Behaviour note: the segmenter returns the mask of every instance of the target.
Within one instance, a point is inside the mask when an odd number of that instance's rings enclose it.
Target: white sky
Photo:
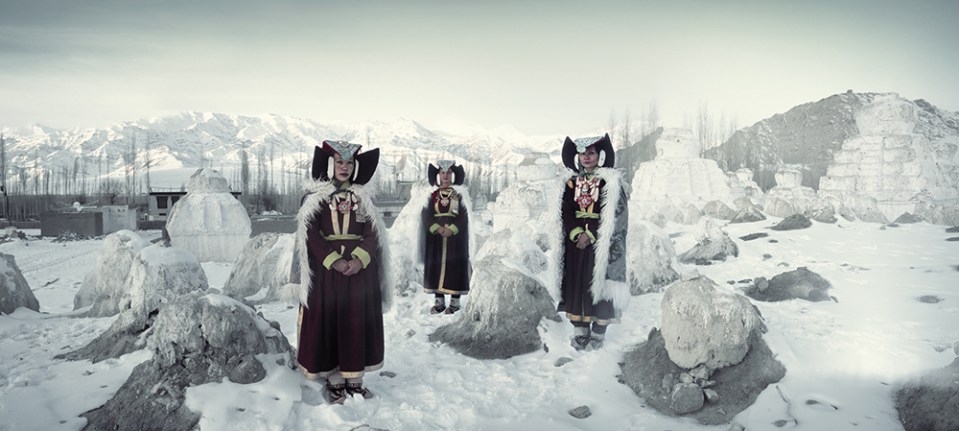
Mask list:
[[[648,2],[518,1],[355,2],[349,1],[140,1],[0,0],[0,127],[38,123],[60,128],[103,126],[114,122],[194,110],[246,115],[271,113],[330,121],[413,119],[432,127],[452,129],[469,123],[491,128],[508,123],[527,133],[570,134],[606,126],[611,115],[621,117],[627,108],[636,118],[654,101],[666,126],[680,126],[694,118],[699,105],[705,102],[715,118],[736,116],[739,127],[849,89],[865,92],[896,92],[910,99],[923,98],[944,109],[959,111],[959,61],[954,53],[959,36],[959,1],[704,1]]]

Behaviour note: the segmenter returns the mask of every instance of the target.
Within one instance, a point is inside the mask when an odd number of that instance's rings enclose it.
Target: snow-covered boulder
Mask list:
[[[708,265],[715,261],[725,261],[727,257],[734,257],[738,256],[738,247],[725,231],[711,220],[705,219],[700,228],[700,239],[691,249],[681,254],[678,258],[680,262],[685,263],[701,265]]]
[[[212,261],[232,263],[249,238],[252,229],[250,219],[244,206],[231,194],[225,178],[217,170],[201,169],[191,176],[186,195],[176,203],[166,224],[172,245],[186,250],[192,253],[202,262]]]
[[[666,349],[672,362],[684,368],[692,368],[702,365],[715,369],[739,363],[749,350],[749,338],[751,333],[763,325],[758,312],[746,297],[720,289],[713,281],[705,277],[673,284],[666,292],[661,303],[662,319],[662,331]]]
[[[279,299],[280,288],[290,282],[290,271],[292,263],[294,240],[294,234],[262,233],[249,240],[241,251],[233,265],[232,271],[223,287],[223,294],[235,298],[240,299],[255,295],[265,290],[263,300],[275,300]]]
[[[77,350],[57,357],[73,360],[86,359],[97,362],[143,348],[157,314],[162,307],[182,294],[207,291],[208,285],[205,273],[195,256],[188,252],[177,248],[153,245],[145,248],[135,255],[129,275],[125,282],[130,286],[130,291],[121,299],[119,315],[110,328],[87,345]]]
[[[103,317],[115,315],[120,312],[119,303],[129,287],[126,281],[131,269],[134,256],[141,250],[150,244],[135,232],[128,230],[120,230],[109,235],[104,239],[103,244],[97,253],[96,265],[91,272],[86,275],[80,288],[74,298],[74,310],[93,305],[85,315],[93,317]]]
[[[738,211],[730,221],[730,223],[748,223],[765,220],[767,219],[756,205],[748,205]]]
[[[545,256],[535,242],[519,232],[514,233],[508,228],[493,234],[475,258],[471,282],[469,299],[455,322],[441,327],[429,336],[430,341],[446,343],[462,354],[481,359],[503,359],[537,350],[543,345],[537,328],[543,317],[554,317],[556,313],[554,302],[544,285],[530,270],[541,269],[545,272]]]
[[[137,366],[115,395],[101,407],[84,413],[88,429],[196,429],[201,414],[191,410],[184,404],[187,388],[228,379],[235,383],[246,384],[261,381],[267,373],[258,355],[271,355],[273,364],[290,364],[290,346],[276,322],[267,321],[252,309],[237,301],[221,295],[203,295],[196,292],[182,295],[159,310],[148,346],[154,353],[153,358]]]
[[[725,202],[714,200],[706,203],[703,209],[703,214],[717,219],[726,220],[730,220],[736,215],[736,211],[731,208]]]
[[[726,423],[754,403],[767,386],[780,380],[785,374],[785,368],[774,358],[772,353],[757,331],[750,336],[749,349],[742,361],[735,365],[715,370],[699,367],[691,370],[678,366],[670,360],[665,344],[664,335],[660,330],[652,329],[647,340],[625,354],[621,363],[621,380],[650,406],[662,413],[671,416],[689,416],[706,425],[716,425]]]
[[[0,314],[10,314],[18,308],[23,307],[30,309],[34,311],[39,311],[39,303],[29,286],[17,264],[13,255],[0,253]]]
[[[672,242],[666,233],[652,223],[635,218],[630,220],[629,233],[630,240],[627,249],[627,278],[632,296],[656,291],[678,279],[680,275],[676,269],[678,263]]]

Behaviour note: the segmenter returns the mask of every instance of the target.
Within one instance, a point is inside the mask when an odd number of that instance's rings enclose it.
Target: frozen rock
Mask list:
[[[759,221],[766,220],[766,218],[762,213],[757,206],[751,205],[743,208],[735,214],[729,223],[749,223]]]
[[[89,359],[95,363],[110,358],[116,358],[126,353],[143,348],[147,339],[152,332],[148,332],[153,325],[157,314],[164,305],[169,303],[182,294],[205,291],[208,287],[206,275],[195,256],[186,251],[172,247],[164,247],[160,245],[152,245],[142,249],[134,257],[130,273],[125,283],[130,286],[130,291],[121,299],[119,316],[107,330],[87,345],[75,351],[56,356],[71,360]]]
[[[266,290],[264,300],[276,300],[281,299],[280,294],[281,289],[290,279],[290,270],[292,263],[294,240],[294,234],[263,233],[249,240],[241,251],[233,265],[232,271],[223,288],[223,293],[228,296],[239,299],[255,295]]]
[[[439,327],[429,338],[431,342],[443,342],[465,355],[480,359],[503,359],[541,349],[543,345],[538,329],[540,320],[556,315],[554,303],[542,282],[526,268],[503,254],[509,254],[514,249],[498,247],[496,237],[505,241],[524,236],[506,229],[498,232],[483,247],[474,263],[469,299],[455,322]],[[539,250],[533,241],[519,241],[530,245],[526,248]]]
[[[667,234],[652,223],[633,218],[630,222],[629,230],[630,246],[626,249],[627,259],[627,276],[632,296],[656,291],[678,279],[680,275],[676,269],[678,264],[674,248]]]
[[[830,299],[828,292],[832,284],[818,274],[802,266],[795,270],[779,274],[767,281],[762,277],[758,278],[752,287],[744,293],[750,297],[757,300],[769,302],[775,302],[792,299],[804,299],[810,301],[825,301]]]
[[[691,383],[679,383],[673,387],[670,397],[670,408],[676,415],[683,415],[694,412],[700,409],[704,406],[704,396],[702,388],[695,384]]]
[[[572,416],[578,419],[583,419],[587,418],[591,416],[591,412],[588,406],[584,405],[569,410],[568,413]]]
[[[703,214],[717,219],[726,220],[731,220],[737,213],[725,203],[717,200],[713,200],[706,203],[703,209]]]
[[[811,221],[805,216],[801,214],[794,214],[787,217],[771,228],[773,230],[782,231],[803,229],[811,227],[812,225]]]
[[[20,307],[24,307],[34,311],[39,311],[39,303],[29,286],[17,264],[13,255],[0,253],[0,314],[10,314]]]
[[[915,380],[904,383],[899,389],[894,392],[894,402],[901,423],[906,431],[945,430],[954,430],[959,429],[959,417],[956,413],[959,409],[959,358],[955,358],[951,364],[945,367],[928,373]]]
[[[695,246],[683,253],[678,258],[681,263],[691,263],[699,265],[707,265],[714,261],[725,261],[727,257],[734,257],[738,256],[738,246],[729,237],[727,233],[710,220],[706,220],[701,227],[701,232],[700,239]]]
[[[739,363],[749,350],[749,334],[762,326],[761,319],[756,310],[744,296],[722,290],[710,279],[703,277],[694,280],[676,283],[667,290],[662,301],[662,332],[670,359],[680,367],[693,368],[703,364],[711,369],[715,369]]]
[[[150,244],[135,232],[127,230],[121,230],[107,236],[97,254],[96,265],[93,270],[87,274],[80,289],[74,297],[74,310],[93,305],[86,315],[93,317],[103,317],[116,315],[119,311],[119,305],[129,286],[125,283],[132,267],[134,256],[141,250]]]
[[[837,222],[835,207],[829,202],[822,200],[818,200],[809,208],[808,208],[804,214],[808,218],[823,223],[827,223],[831,224]]]
[[[101,407],[82,414],[87,420],[86,429],[196,429],[201,413],[192,411],[184,404],[187,389],[208,383],[229,380],[235,383],[246,384],[261,381],[267,372],[256,355],[277,355],[271,360],[282,364],[291,363],[290,346],[276,322],[268,322],[245,305],[225,296],[190,293],[180,296],[160,310],[155,322],[154,333],[147,345],[155,353],[152,359],[137,366],[115,395]]]

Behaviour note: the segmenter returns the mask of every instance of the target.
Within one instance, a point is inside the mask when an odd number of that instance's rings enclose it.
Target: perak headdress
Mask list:
[[[454,175],[451,181],[452,185],[462,185],[465,180],[465,171],[462,165],[458,165],[452,160],[439,160],[436,166],[430,163],[428,170],[428,178],[431,186],[436,186],[439,182],[437,177],[440,172],[450,172]]]
[[[311,173],[313,180],[330,181],[328,170],[330,160],[334,154],[339,154],[342,159],[355,161],[354,170],[350,182],[354,184],[366,184],[372,177],[377,167],[379,158],[379,148],[360,153],[361,145],[350,143],[346,141],[324,140],[322,146],[315,146]]]
[[[585,152],[588,147],[594,146],[601,159],[605,156],[601,167],[610,168],[615,165],[615,152],[613,148],[608,133],[603,136],[573,139],[566,137],[563,148],[562,157],[565,166],[574,171],[579,172],[581,168],[577,159],[577,155]]]

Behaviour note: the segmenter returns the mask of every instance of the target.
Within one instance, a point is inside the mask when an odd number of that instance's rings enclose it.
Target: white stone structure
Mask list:
[[[855,120],[860,133],[855,137],[847,139],[820,181],[819,196],[837,199],[842,204],[841,212],[851,212],[863,219],[862,213],[880,211],[890,222],[907,211],[914,214],[934,205],[955,206],[959,198],[959,179],[952,173],[957,165],[956,143],[930,142],[927,137],[916,132],[918,118],[917,105],[893,93],[880,96],[856,113]],[[952,154],[939,154],[950,148]]]
[[[89,316],[103,317],[115,315],[119,312],[120,300],[130,287],[126,282],[131,269],[134,256],[141,250],[150,244],[135,232],[128,230],[121,230],[107,236],[97,254],[96,265],[91,272],[87,274],[80,289],[74,297],[74,309],[92,306],[88,313]]]
[[[811,209],[816,207],[817,196],[816,191],[809,187],[802,186],[803,175],[801,171],[793,168],[785,167],[775,173],[776,185],[766,193],[764,213],[779,217],[787,217],[794,214],[802,214]]]
[[[656,143],[657,155],[655,159],[641,164],[633,178],[630,209],[631,217],[637,216],[651,220],[655,219],[657,214],[676,213],[675,209],[684,208],[690,203],[700,210],[710,201],[717,200],[732,206],[735,199],[743,194],[741,190],[737,195],[729,184],[727,176],[713,160],[699,158],[700,144],[690,129],[665,129]],[[698,220],[671,220],[678,222],[694,222]]]
[[[212,261],[232,263],[249,239],[251,231],[251,221],[244,206],[231,194],[226,180],[218,171],[210,169],[200,169],[191,176],[187,195],[176,203],[166,224],[166,228],[170,236],[172,245],[191,252],[202,262]]]

